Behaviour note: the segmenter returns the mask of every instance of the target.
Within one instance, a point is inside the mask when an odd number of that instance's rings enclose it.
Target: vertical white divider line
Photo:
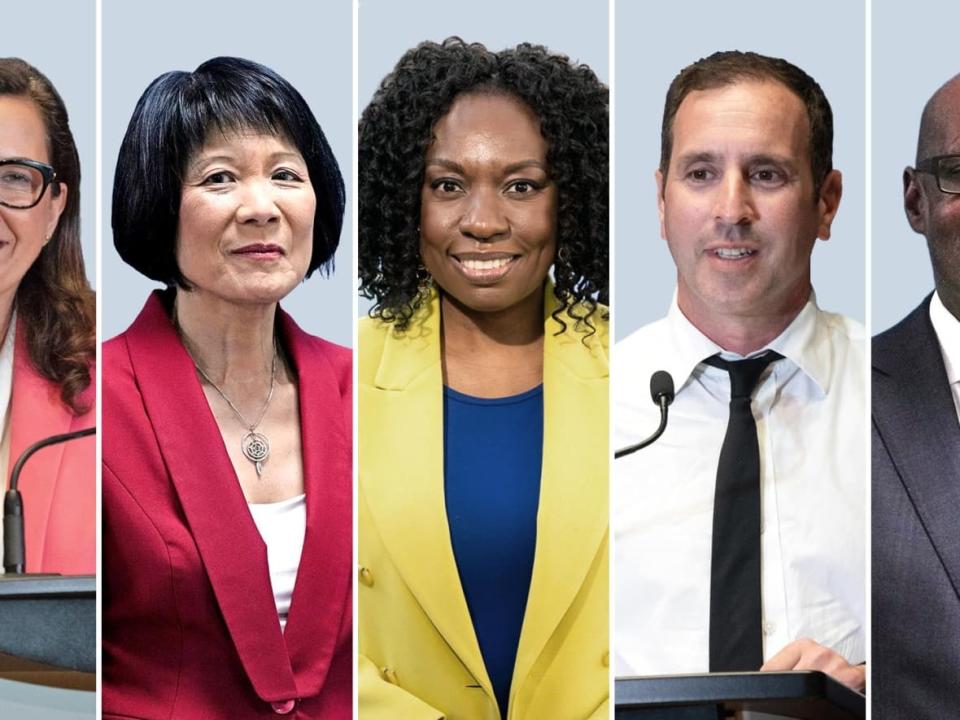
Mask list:
[[[610,718],[614,718],[615,704],[615,608],[616,568],[612,527],[612,518],[610,510],[613,506],[613,426],[611,410],[611,393],[614,377],[613,372],[614,366],[612,348],[616,334],[615,328],[616,318],[615,299],[616,295],[615,279],[616,231],[615,227],[616,147],[615,119],[616,91],[616,34],[615,30],[616,0],[608,0],[608,74],[610,94],[609,115],[609,243],[609,283],[610,323],[608,338],[610,343],[609,353],[611,373],[609,379],[608,403],[608,536],[610,567],[609,579],[608,656]]]
[[[352,646],[354,662],[353,667],[353,717],[359,718],[358,635],[359,620],[358,611],[358,594],[355,582],[357,577],[359,537],[358,516],[359,471],[358,462],[358,363],[359,353],[358,340],[359,290],[358,269],[359,247],[358,202],[358,126],[359,110],[358,106],[359,54],[359,0],[350,0],[352,4],[352,109],[351,148],[352,156],[350,186],[352,229],[352,258],[351,269],[353,280],[352,314],[353,360],[352,370],[353,406],[352,416],[353,512],[353,563],[351,569],[351,581],[353,585],[353,629]]]
[[[102,319],[103,295],[102,252],[103,243],[102,220],[103,177],[102,168],[102,0],[93,0],[95,9],[95,149],[94,186],[95,202],[94,206],[96,313],[97,371],[95,383],[95,415],[97,428],[95,457],[96,527],[96,597],[95,601],[96,683],[95,712],[98,719],[102,714],[102,555],[102,431],[103,427],[102,408],[102,368],[99,350],[103,340]]]
[[[865,510],[867,521],[865,525],[865,542],[866,582],[865,593],[866,621],[865,636],[867,641],[866,654],[867,684],[866,717],[871,717],[871,684],[869,675],[872,664],[872,609],[870,600],[872,596],[872,546],[871,542],[872,512],[872,499],[871,436],[870,427],[872,392],[872,349],[870,339],[874,333],[872,318],[872,247],[873,243],[872,226],[872,78],[872,0],[864,0],[865,91],[864,96],[865,109],[864,130],[864,190],[865,294],[865,310],[867,382],[865,397],[865,417],[867,424],[865,447],[865,466],[868,470],[868,481],[866,485]]]

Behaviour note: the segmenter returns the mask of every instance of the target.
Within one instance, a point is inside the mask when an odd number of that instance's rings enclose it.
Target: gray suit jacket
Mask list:
[[[960,710],[960,428],[938,341],[929,318],[930,297],[895,327],[873,338],[872,537],[872,675],[873,719],[914,719],[956,717]]]

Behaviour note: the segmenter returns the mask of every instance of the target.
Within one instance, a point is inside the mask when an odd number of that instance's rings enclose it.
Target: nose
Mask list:
[[[728,226],[747,225],[754,221],[756,216],[751,190],[748,179],[743,177],[739,172],[731,172],[726,174],[718,190],[714,213],[716,221]]]
[[[251,180],[242,184],[239,196],[239,204],[237,208],[237,220],[241,223],[259,225],[265,225],[279,220],[280,212],[276,203],[275,190],[269,181],[257,181]]]
[[[481,188],[471,193],[466,202],[466,207],[460,221],[459,228],[462,234],[480,242],[491,242],[501,238],[509,231],[509,224],[503,212],[499,195],[496,190]]]

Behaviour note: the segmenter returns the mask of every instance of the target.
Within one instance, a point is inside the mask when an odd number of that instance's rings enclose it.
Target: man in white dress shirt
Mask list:
[[[671,84],[664,114],[660,170],[656,173],[660,227],[677,267],[677,289],[667,317],[638,330],[614,348],[615,448],[636,443],[658,426],[659,410],[650,400],[649,379],[656,370],[668,370],[677,388],[665,434],[651,446],[615,461],[613,513],[616,561],[615,638],[617,676],[704,672],[711,669],[711,576],[715,490],[730,410],[731,378],[726,370],[703,363],[711,355],[734,361],[775,351],[783,357],[764,369],[750,401],[759,452],[759,524],[752,542],[759,545],[757,656],[766,670],[818,669],[859,690],[865,685],[865,454],[867,438],[864,328],[850,319],[818,309],[811,285],[811,254],[817,239],[827,240],[842,194],[841,174],[832,168],[832,114],[817,82],[788,62],[751,53],[719,52],[684,69]]]

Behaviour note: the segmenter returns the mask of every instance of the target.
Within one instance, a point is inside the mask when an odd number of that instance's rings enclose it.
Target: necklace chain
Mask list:
[[[265,434],[256,431],[267,412],[274,393],[276,381],[276,367],[278,351],[275,337],[273,344],[273,355],[271,365],[271,376],[269,392],[263,407],[254,423],[249,423],[237,407],[226,394],[207,374],[194,359],[182,330],[179,325],[175,298],[174,302],[172,322],[179,334],[196,370],[201,376],[221,397],[244,426],[248,428],[248,432],[241,438],[240,446],[243,454],[255,467],[258,479],[263,475],[263,465],[269,458],[271,449],[269,440]]]
[[[241,422],[251,433],[255,431],[262,421],[268,409],[273,396],[275,387],[277,350],[275,344],[271,367],[271,380],[269,392],[262,409],[257,419],[253,424],[249,423],[240,411],[221,388],[215,383],[212,380],[202,368],[194,361],[195,368],[199,373],[223,399]]]

